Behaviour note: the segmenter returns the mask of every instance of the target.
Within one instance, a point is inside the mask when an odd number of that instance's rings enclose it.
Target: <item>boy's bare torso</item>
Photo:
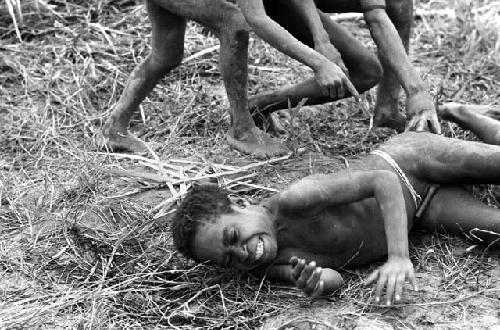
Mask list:
[[[286,264],[292,256],[315,261],[324,267],[340,268],[345,267],[354,267],[375,261],[387,254],[387,246],[383,220],[381,215],[380,208],[374,198],[368,198],[358,202],[340,205],[333,205],[319,210],[281,211],[278,218],[278,245],[279,249],[276,264]],[[425,133],[406,133],[394,137],[380,146],[379,150],[383,150],[392,157],[405,173],[418,194],[422,196],[430,183],[432,182],[414,173],[421,173],[421,167],[423,163],[433,160],[421,153],[423,149],[433,149],[442,150],[442,154],[433,153],[433,159],[438,159],[451,151],[443,143],[453,144],[436,135]],[[376,155],[370,154],[361,160],[350,165],[349,170],[393,170],[386,160]],[[408,230],[412,229],[414,216],[416,211],[412,196],[402,180],[400,180],[403,190],[408,218]],[[312,175],[301,180],[321,190],[321,185],[328,180],[328,175]]]

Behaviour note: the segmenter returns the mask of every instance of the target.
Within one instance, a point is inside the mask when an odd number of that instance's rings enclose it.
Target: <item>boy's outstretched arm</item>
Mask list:
[[[372,37],[377,45],[382,62],[386,63],[394,71],[408,98],[407,104],[408,104],[407,112],[411,117],[408,127],[417,131],[422,131],[428,129],[434,133],[440,133],[441,131],[434,103],[427,90],[427,87],[415,69],[412,65],[397,31],[384,9],[377,8],[364,12],[364,16],[370,30]]]
[[[324,95],[333,98],[337,98],[337,89],[340,89],[339,85],[352,86],[346,75],[338,65],[332,62],[323,55],[299,41],[285,29],[267,15],[262,0],[237,0],[238,5],[247,22],[256,34],[280,51],[289,56],[308,66],[314,71],[316,80]],[[310,5],[315,3],[311,1]],[[346,87],[347,91],[350,88]]]
[[[354,171],[345,170],[319,178],[304,179],[293,185],[280,195],[279,204],[283,210],[292,212],[296,211],[316,213],[325,208],[330,206],[355,202],[367,198],[374,197],[379,205],[383,219],[388,249],[388,261],[371,274],[365,282],[367,284],[377,281],[375,300],[379,303],[384,287],[386,287],[386,303],[390,304],[394,297],[396,301],[400,300],[404,283],[407,277],[416,289],[416,282],[412,263],[409,258],[408,245],[408,233],[407,216],[404,197],[398,176],[394,173],[386,170]]]

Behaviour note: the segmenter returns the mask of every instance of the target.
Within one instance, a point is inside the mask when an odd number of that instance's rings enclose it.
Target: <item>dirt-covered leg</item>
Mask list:
[[[500,209],[487,206],[476,199],[467,191],[463,187],[457,186],[442,186],[434,196],[431,202],[420,220],[414,224],[415,228],[420,229],[464,235],[479,243],[487,245],[498,239],[499,241],[495,245],[500,247]]]
[[[439,107],[438,111],[441,118],[450,121],[457,123],[461,127],[471,131],[477,135],[482,141],[489,144],[500,145],[500,106],[468,105],[464,105],[456,103],[448,103]]]
[[[183,55],[186,19],[173,14],[150,1],[146,1],[146,6],[152,26],[152,50],[146,59],[136,67],[130,76],[119,100],[103,127],[103,139],[100,143],[113,150],[125,150],[135,152],[142,152],[146,150],[144,143],[128,131],[129,122],[132,115],[136,112],[139,105],[160,79],[181,63]]]
[[[227,139],[229,144],[241,152],[254,155],[260,158],[268,157],[285,154],[289,151],[282,143],[274,139],[268,134],[256,127],[248,109],[247,86],[248,30],[247,26],[241,15],[231,15],[231,19],[224,21],[224,26],[219,29],[219,37],[221,42],[220,57],[220,67],[231,108],[230,117],[231,117],[230,128],[227,134]]]
[[[339,52],[349,72],[349,77],[359,93],[366,91],[378,83],[382,75],[382,68],[376,56],[369,50],[346,29],[340,24],[334,21],[327,15],[320,12],[322,23],[330,37],[331,42]],[[287,108],[289,104],[294,108],[302,99],[307,98],[306,105],[320,104],[337,100],[323,95],[315,79],[311,78],[300,83],[274,91],[265,92],[250,98],[249,107],[255,114],[255,120],[259,121],[258,114],[266,115],[274,111]],[[301,23],[302,17],[291,11],[287,11],[282,8],[269,7],[268,14],[298,39],[309,46],[314,47],[312,37],[308,30],[304,29],[305,23]]]

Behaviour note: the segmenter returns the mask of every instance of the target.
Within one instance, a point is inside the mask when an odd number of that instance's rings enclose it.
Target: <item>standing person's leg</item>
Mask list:
[[[482,141],[489,144],[500,145],[500,106],[468,105],[464,105],[456,103],[448,103],[439,107],[438,111],[441,118],[450,121],[457,123],[461,127],[471,131],[477,135]]]
[[[345,28],[340,24],[334,21],[327,15],[321,12],[319,13],[325,29],[329,35],[332,44],[340,53],[345,64],[348,69],[350,78],[357,90],[361,93],[369,89],[377,84],[382,75],[382,69],[376,56],[368,49]],[[266,114],[281,109],[286,109],[289,104],[293,107],[304,98],[308,98],[306,105],[320,104],[337,100],[324,96],[314,78],[310,78],[301,83],[274,91],[267,92],[250,97],[249,106],[251,110]],[[291,9],[286,9],[286,4],[280,5],[279,1],[273,5],[274,1],[266,7],[268,15],[281,25],[299,40],[310,47],[314,47],[312,37],[301,17]]]
[[[242,15],[235,7],[232,10],[229,6],[225,11],[225,18],[221,20],[216,28],[216,33],[221,41],[219,64],[230,105],[230,126],[227,136],[228,143],[236,149],[245,153],[254,155],[260,158],[284,154],[289,151],[285,146],[277,140],[272,139],[270,135],[256,127],[249,110],[248,105],[247,87],[248,65],[248,40],[249,36],[248,27]]]
[[[114,150],[127,150],[137,152],[146,151],[144,143],[129,132],[128,128],[132,115],[136,112],[139,105],[151,91],[160,79],[181,63],[184,49],[184,38],[186,23],[186,19],[176,15],[162,8],[151,1],[146,1],[146,7],[152,26],[152,46],[151,52],[146,59],[133,70],[128,80],[120,98],[103,127],[103,139],[100,143]]]
[[[441,186],[431,201],[421,218],[414,223],[414,228],[440,232],[464,235],[477,241],[482,244],[488,245],[498,239],[500,242],[500,209],[487,206],[476,199],[467,191],[463,187],[457,186]]]

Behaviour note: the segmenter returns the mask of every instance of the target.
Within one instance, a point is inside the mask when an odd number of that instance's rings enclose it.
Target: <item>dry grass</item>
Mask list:
[[[229,149],[224,139],[228,118],[218,66],[217,39],[201,34],[201,27],[190,23],[186,41],[186,57],[196,55],[169,75],[141,106],[141,114],[133,119],[132,130],[144,139],[163,144],[157,153],[142,157],[101,153],[94,147],[94,138],[117,99],[130,70],[148,54],[149,26],[142,6],[134,1],[0,1],[0,214],[0,328],[149,328],[258,328],[268,317],[290,311],[314,310],[322,303],[309,301],[296,290],[234,272],[188,262],[174,252],[168,228],[174,200],[194,182],[214,178],[233,191],[258,199],[280,188],[296,178],[314,172],[328,171],[386,139],[393,131],[369,128],[374,92],[364,95],[365,107],[351,101],[303,109],[296,116],[297,124],[289,141],[294,149],[303,148],[323,152],[333,158],[328,161],[293,158],[260,163]],[[326,301],[332,327],[354,327],[360,319],[376,319],[398,328],[461,324],[463,314],[469,321],[498,310],[496,291],[499,260],[478,248],[468,252],[464,241],[455,238],[426,236],[415,238],[412,253],[424,292],[409,294],[402,308],[388,309],[370,305],[371,289],[361,288],[359,279],[369,270],[346,271],[347,286]],[[423,16],[416,24],[412,56],[439,99],[473,103],[500,103],[498,48],[498,6],[481,2],[455,16]],[[250,93],[270,89],[303,79],[309,72],[256,39],[251,40]],[[444,9],[447,1],[420,1],[419,9]],[[445,125],[446,134],[468,139],[472,137],[452,125]],[[488,189],[482,188],[476,194],[491,205],[497,203]],[[478,310],[476,298],[483,298],[484,310]],[[356,29],[360,37],[367,39],[367,30]],[[363,22],[345,22],[355,28]]]

